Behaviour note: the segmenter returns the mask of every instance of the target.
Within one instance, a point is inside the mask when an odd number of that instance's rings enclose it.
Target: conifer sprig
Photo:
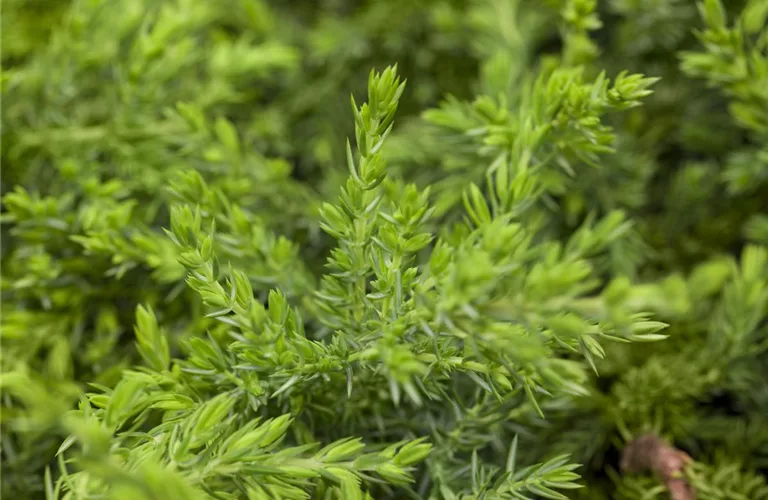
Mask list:
[[[768,3],[764,0],[619,0],[314,2],[167,0],[57,1],[6,0],[2,17],[2,315],[0,319],[0,497],[59,499],[514,499],[635,500],[674,497],[678,485],[702,498],[740,500],[766,497],[768,382],[768,279],[766,59]],[[615,457],[632,455],[646,435],[663,444],[641,454],[645,465],[615,470]],[[668,455],[687,459],[661,465],[648,462]]]

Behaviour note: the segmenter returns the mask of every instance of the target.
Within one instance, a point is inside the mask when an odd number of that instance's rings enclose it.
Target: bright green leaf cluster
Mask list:
[[[739,500],[767,498],[768,328],[768,3],[764,0],[547,0],[353,1],[187,0],[7,1],[3,7],[1,414],[2,495],[19,498],[194,499],[664,499],[668,492],[654,475],[634,476],[617,469],[616,458],[635,436],[651,432],[663,437],[695,459],[682,474],[702,498]]]

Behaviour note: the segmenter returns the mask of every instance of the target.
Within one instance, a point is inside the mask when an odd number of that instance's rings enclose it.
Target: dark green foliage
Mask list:
[[[10,498],[283,499],[427,498],[434,499],[667,499],[658,478],[621,473],[618,456],[632,438],[647,431],[663,436],[695,459],[684,474],[702,499],[745,500],[768,498],[768,350],[768,3],[764,0],[434,0],[269,2],[265,0],[8,0],[3,4],[2,149],[2,494]]]

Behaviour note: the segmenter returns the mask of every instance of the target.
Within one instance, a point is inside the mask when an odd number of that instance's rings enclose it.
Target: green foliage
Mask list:
[[[653,431],[685,450],[696,460],[684,473],[702,499],[767,499],[768,309],[768,1],[660,0],[476,0],[271,2],[264,0],[6,1],[3,6],[2,149],[2,494],[17,498],[76,499],[379,499],[663,499],[667,493],[656,477],[620,474],[616,456],[632,437]]]
[[[720,460],[714,465],[698,463],[691,467],[686,474],[686,479],[695,487],[697,494],[704,498],[716,500],[760,500],[768,498],[768,485],[764,476],[741,470],[740,464]],[[617,498],[621,500],[628,499],[661,500],[669,498],[662,486],[654,484],[653,478],[649,477],[629,478],[621,479],[617,491]]]

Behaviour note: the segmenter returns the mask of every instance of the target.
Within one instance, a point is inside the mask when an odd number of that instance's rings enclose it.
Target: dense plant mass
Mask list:
[[[621,499],[768,500],[768,1],[684,0],[337,0],[274,2],[263,0],[6,0],[2,10],[2,496],[23,499]]]

